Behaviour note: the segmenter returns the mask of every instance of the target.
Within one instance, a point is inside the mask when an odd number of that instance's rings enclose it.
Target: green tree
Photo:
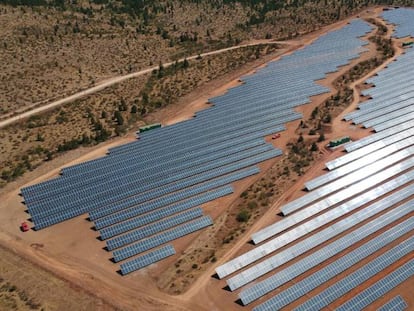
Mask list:
[[[321,133],[318,139],[318,142],[321,142],[325,140],[325,137],[323,133]]]
[[[114,115],[114,119],[115,119],[118,125],[122,125],[124,124],[124,120],[121,113],[119,111],[115,111]]]
[[[250,216],[249,212],[247,210],[244,210],[240,211],[236,217],[236,220],[239,222],[247,222],[249,220]]]

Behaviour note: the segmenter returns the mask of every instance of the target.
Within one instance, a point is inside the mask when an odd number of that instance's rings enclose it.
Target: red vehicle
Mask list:
[[[272,137],[272,139],[275,139],[280,138],[281,134],[280,136],[280,133],[276,134],[275,133]]]
[[[22,222],[20,227],[23,232],[29,231],[30,229],[29,224],[28,226],[27,222]]]

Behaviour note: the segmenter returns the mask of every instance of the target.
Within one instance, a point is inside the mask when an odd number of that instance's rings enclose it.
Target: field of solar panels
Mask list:
[[[288,191],[223,255],[210,263],[184,294],[176,296],[165,293],[156,285],[186,252],[207,243],[218,225],[216,221],[247,187],[256,181],[285,154],[286,145],[301,120],[308,118],[314,107],[332,94],[331,82],[359,62],[375,55],[375,48],[366,38],[375,31],[374,25],[361,18],[354,18],[319,36],[308,45],[240,79],[243,83],[210,100],[211,107],[198,112],[191,119],[142,133],[136,141],[109,149],[106,156],[63,167],[59,176],[37,180],[21,189],[21,198],[14,194],[4,197],[0,220],[6,233],[2,240],[8,241],[12,247],[29,247],[22,252],[69,279],[91,288],[98,296],[109,295],[125,309],[135,309],[140,301],[144,310],[280,310],[320,310],[324,308],[342,310],[414,310],[414,272],[414,75],[414,49],[401,49],[401,43],[414,34],[414,9],[375,10],[375,14],[394,29],[393,40],[398,49],[395,58],[365,81],[362,100],[351,106],[333,122],[332,138],[349,135],[353,140],[331,151],[320,145],[325,151],[320,160]],[[24,217],[30,218],[31,232],[17,232],[16,224]],[[283,136],[278,141],[269,138],[276,134]],[[194,259],[194,270],[201,263]]]

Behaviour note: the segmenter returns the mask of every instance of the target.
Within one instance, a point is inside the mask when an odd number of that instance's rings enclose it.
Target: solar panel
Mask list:
[[[385,168],[397,163],[413,154],[414,154],[414,148],[407,148],[407,149],[399,151],[387,156],[383,150],[382,156],[376,161],[370,164],[362,165],[356,170],[348,174],[330,182],[330,183],[319,188],[293,201],[284,205],[280,209],[285,216],[295,211],[320,199],[329,194],[352,185],[361,180],[366,180],[368,176],[373,175],[374,173],[383,171]],[[414,143],[414,138],[411,138],[407,144],[411,144]]]
[[[208,216],[204,216],[198,219],[178,226],[173,229],[163,232],[140,241],[120,249],[114,251],[113,253],[115,262],[118,262],[151,249],[160,245],[179,238],[204,228],[213,224],[212,219]]]
[[[143,268],[154,263],[166,258],[175,254],[175,250],[172,245],[167,245],[153,251],[147,253],[134,259],[121,264],[120,264],[122,276],[132,272]]]
[[[394,135],[414,127],[414,123],[402,123],[404,124],[399,124],[388,129],[383,132],[374,134],[363,138],[356,141],[350,142],[344,145],[344,147],[347,152],[351,152],[355,150],[365,146],[383,139],[384,138]]]
[[[101,239],[107,239],[139,227],[156,221],[175,214],[181,212],[223,196],[233,193],[233,190],[231,186],[225,186],[202,194],[180,202],[178,203],[154,210],[145,214],[101,229],[100,232]]]
[[[399,295],[397,295],[385,304],[378,309],[376,310],[379,311],[403,311],[407,309],[409,307],[408,306],[404,299]]]
[[[401,154],[402,156],[407,155],[414,154],[414,147],[406,148],[414,144],[414,137],[410,137],[400,141],[366,155],[350,163],[340,167],[326,174],[320,176],[310,181],[305,183],[305,187],[309,190],[312,190],[335,180],[343,176],[365,167],[388,156],[393,153],[397,152],[402,149],[407,148]],[[361,174],[364,172],[360,170]],[[394,158],[396,155],[394,153]]]
[[[354,272],[346,276],[342,279],[324,290],[296,308],[295,311],[320,310],[353,289],[402,258],[414,251],[414,238],[406,240],[389,251],[379,256]],[[369,304],[379,298],[371,295],[369,287],[335,310],[361,310]],[[391,273],[385,279],[395,279],[395,274]],[[412,261],[411,265],[411,275],[414,271],[414,261]],[[392,283],[387,285],[389,291],[393,288]],[[375,284],[372,288],[376,288]]]
[[[361,292],[336,309],[337,311],[355,310],[355,311],[363,309],[376,300],[382,297],[382,296],[414,275],[414,260],[412,259],[400,267],[395,270],[391,273],[374,284]]]
[[[173,216],[171,217],[165,218],[159,221],[143,227],[136,229],[125,234],[106,241],[107,246],[108,250],[112,250],[126,245],[163,231],[199,217],[203,216],[203,210],[200,208],[195,208]]]

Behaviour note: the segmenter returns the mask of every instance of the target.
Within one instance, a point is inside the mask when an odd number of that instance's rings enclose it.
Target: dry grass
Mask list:
[[[114,310],[102,301],[87,294],[82,292],[68,283],[39,268],[38,267],[1,247],[0,266],[0,310],[63,310]]]

